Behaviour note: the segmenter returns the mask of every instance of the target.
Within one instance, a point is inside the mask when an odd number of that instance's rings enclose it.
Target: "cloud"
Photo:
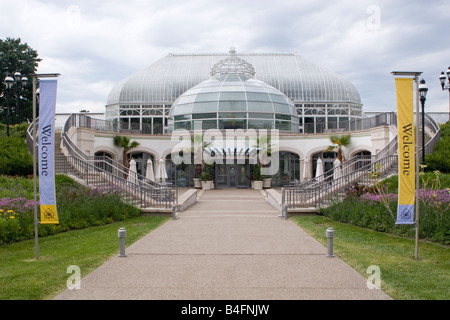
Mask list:
[[[360,92],[366,110],[395,110],[395,90],[390,72],[398,69],[423,71],[430,88],[427,104],[431,110],[448,110],[448,97],[440,91],[438,76],[450,63],[448,59],[449,46],[446,30],[449,7],[448,1],[438,0],[428,3],[419,0],[409,1],[404,0],[394,1],[381,0],[299,1],[240,0],[218,1],[197,0],[189,1],[174,0],[164,1],[132,0],[128,1],[38,0],[2,1],[0,5],[1,37],[19,37],[37,51],[42,60],[38,72],[58,72],[62,74],[59,80],[58,111],[70,108],[103,112],[109,90],[115,83],[157,61],[169,53],[193,53],[226,52],[233,42],[238,52],[298,52],[305,57],[339,74],[354,83]]]

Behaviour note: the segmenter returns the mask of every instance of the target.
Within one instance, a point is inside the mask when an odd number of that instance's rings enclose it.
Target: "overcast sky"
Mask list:
[[[108,93],[116,82],[146,67],[170,53],[225,53],[233,43],[238,52],[259,52],[290,53],[295,52],[329,69],[351,81],[359,90],[365,111],[396,111],[396,102],[394,77],[389,73],[394,70],[423,72],[422,76],[427,82],[429,89],[426,105],[428,111],[449,112],[449,93],[441,91],[438,76],[450,66],[450,36],[448,30],[450,1],[398,0],[377,1],[373,0],[301,0],[228,0],[224,1],[206,0],[22,0],[12,1],[0,0],[0,38],[19,38],[37,51],[41,60],[38,73],[61,73],[58,83],[57,112],[77,112],[84,109],[94,112],[103,112]]]

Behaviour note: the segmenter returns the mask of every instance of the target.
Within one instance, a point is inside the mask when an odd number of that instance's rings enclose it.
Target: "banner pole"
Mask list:
[[[48,73],[44,74],[33,74],[29,75],[32,79],[32,94],[33,130],[32,155],[33,153],[33,182],[34,204],[34,222],[35,244],[35,259],[38,260],[39,258],[38,232],[39,221],[37,211],[37,149],[38,145],[37,138],[37,130],[36,121],[37,115],[36,108],[36,99],[37,83],[39,78],[51,78],[58,77],[61,75],[58,73]]]
[[[37,151],[36,153],[37,145],[37,137],[36,114],[36,96],[37,84],[36,86],[37,78],[33,76],[32,81],[33,86],[32,89],[33,90],[32,94],[33,120],[33,140],[32,144],[33,148],[32,147],[33,155],[33,173],[34,207],[34,216],[35,248],[35,259],[38,260],[39,258],[38,235],[38,227],[37,204],[37,167],[36,163]]]
[[[417,76],[414,78],[416,86],[416,210],[415,233],[416,231],[415,238],[415,260],[419,259],[418,247],[419,237],[419,155],[420,151],[419,144],[419,129],[418,131],[419,123],[419,77]]]

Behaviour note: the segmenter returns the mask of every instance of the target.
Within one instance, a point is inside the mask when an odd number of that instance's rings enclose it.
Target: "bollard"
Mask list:
[[[120,228],[118,231],[119,242],[120,248],[120,252],[118,256],[120,257],[124,257],[128,256],[125,254],[125,244],[126,232],[125,228]]]
[[[287,220],[288,218],[288,205],[284,205],[284,209],[283,207],[284,213],[284,220]]]
[[[333,253],[333,245],[334,231],[332,228],[328,228],[326,231],[327,243],[328,251],[326,256],[329,257],[335,257],[335,255]]]
[[[175,220],[176,218],[176,205],[173,205],[172,208],[172,219]]]

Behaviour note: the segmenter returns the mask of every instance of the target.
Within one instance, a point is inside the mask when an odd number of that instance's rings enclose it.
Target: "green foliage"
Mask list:
[[[199,177],[200,180],[203,181],[211,181],[213,180],[214,172],[214,164],[209,164],[205,163],[202,171]]]
[[[20,104],[21,118],[19,122],[25,121],[29,123],[32,119],[32,83],[31,79],[28,75],[33,74],[37,71],[38,64],[41,60],[38,56],[37,51],[29,47],[27,43],[22,43],[21,39],[8,38],[4,39],[0,39],[0,79],[2,79],[2,84],[0,87],[0,105],[2,108],[2,112],[0,112],[0,122],[6,123],[6,103],[7,98],[5,86],[3,85],[3,81],[8,74],[13,75],[17,71],[18,71],[29,79],[28,83],[25,89],[20,95]],[[16,100],[16,94],[14,86],[10,98],[10,124],[13,124],[15,120]]]
[[[25,142],[22,138],[12,137],[7,138],[0,138],[0,175],[13,175],[25,176],[29,175],[33,173],[33,162],[32,157]]]
[[[138,208],[123,202],[118,194],[114,192],[84,187],[64,175],[56,175],[55,182],[59,225],[39,225],[39,236],[46,236],[74,229],[81,229],[93,226],[98,226],[139,216],[141,212]],[[32,179],[15,178],[0,176],[0,245],[20,240],[31,239],[34,235],[34,201],[29,198],[33,196],[32,190],[33,186]],[[15,198],[11,195],[15,193]]]
[[[125,167],[129,167],[128,157],[127,156],[127,152],[139,146],[139,143],[135,141],[131,142],[131,141],[130,137],[117,135],[113,139],[113,143],[115,146],[123,149],[123,164]]]
[[[415,229],[408,225],[396,225],[398,180],[398,176],[394,176],[381,182],[377,188],[373,187],[354,185],[349,188],[345,198],[341,201],[321,210],[321,214],[338,221],[377,231],[401,235],[411,237],[415,237]],[[419,230],[419,237],[447,245],[450,244],[450,203],[449,199],[450,175],[438,173],[426,173],[420,175],[419,206],[419,213],[420,217]]]
[[[450,173],[450,124],[448,121],[446,124],[442,124],[440,127],[441,132],[441,136],[434,149],[433,152],[425,157],[425,162],[427,166],[425,171],[433,171],[437,170],[444,173]]]
[[[331,135],[330,138],[330,142],[333,144],[327,148],[326,151],[333,151],[336,149],[338,154],[337,158],[342,162],[346,161],[343,155],[343,150],[341,150],[345,147],[348,147],[351,143],[351,136],[349,135],[340,135],[342,136],[335,135]]]
[[[254,181],[262,181],[261,169],[260,165],[256,164],[254,166],[253,164],[251,179]]]

